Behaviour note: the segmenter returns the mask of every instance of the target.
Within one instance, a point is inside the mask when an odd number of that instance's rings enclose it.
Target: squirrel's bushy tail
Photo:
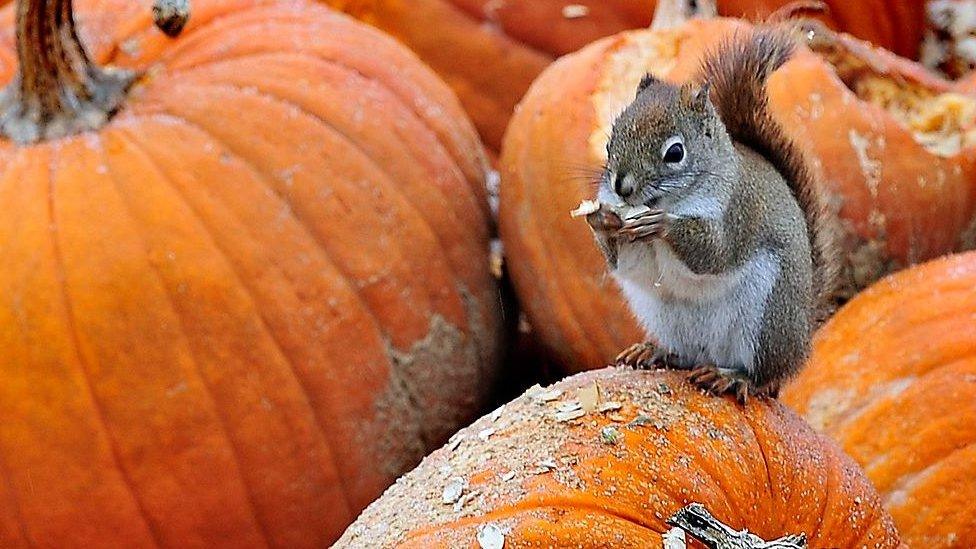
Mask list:
[[[737,33],[706,56],[703,62],[701,77],[710,84],[712,100],[732,139],[750,148],[764,157],[780,172],[790,187],[805,216],[813,257],[815,296],[818,300],[818,319],[824,317],[831,305],[839,274],[835,240],[820,186],[801,152],[770,113],[766,88],[767,78],[790,59],[795,49],[795,42],[789,32],[780,28],[765,26],[746,33]]]

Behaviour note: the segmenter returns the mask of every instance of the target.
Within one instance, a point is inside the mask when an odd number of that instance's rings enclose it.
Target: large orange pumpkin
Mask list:
[[[514,107],[536,77],[554,58],[574,51],[596,39],[628,29],[647,27],[655,8],[655,0],[325,0],[329,3],[392,34],[412,48],[454,88],[488,145],[497,150]],[[907,55],[916,55],[923,30],[924,1],[916,0],[895,2],[831,0],[827,2],[831,10],[826,19],[832,25]],[[763,17],[791,0],[719,0],[720,13],[736,16]]]
[[[785,402],[799,411],[816,428],[832,436],[861,465],[881,494],[903,537],[911,547],[942,548],[976,548],[976,416],[976,252],[942,259],[895,275],[866,290],[845,306],[818,334],[809,364],[799,378],[784,393]]]
[[[487,163],[474,131],[450,90],[409,52],[378,32],[321,6],[298,1],[193,0],[191,23],[175,42],[153,28],[148,4],[123,0],[83,1],[77,12],[95,60],[137,71],[131,89],[111,85],[128,79],[92,68],[73,39],[70,0],[21,0],[22,75],[4,95],[3,123],[7,137],[0,140],[0,485],[0,547],[321,547],[329,544],[370,500],[481,408],[492,380],[498,323],[496,288],[488,269],[489,224],[483,181]],[[1,12],[3,80],[10,81],[17,69],[12,6]]]
[[[974,244],[976,203],[976,99],[952,92],[951,84],[927,74],[920,66],[852,39],[820,30],[813,35],[819,55],[804,50],[772,78],[770,85],[772,110],[795,140],[804,147],[820,171],[845,240],[845,286],[850,294],[896,268]],[[555,63],[535,82],[509,126],[501,161],[500,229],[518,296],[541,340],[571,371],[602,365],[625,346],[643,338],[619,296],[586,224],[568,214],[583,198],[592,198],[612,119],[632,100],[639,80],[648,71],[677,82],[695,73],[703,51],[747,24],[733,19],[693,20],[672,29],[627,32],[597,42]]]
[[[696,501],[734,529],[746,528],[766,540],[804,532],[813,547],[898,547],[898,536],[876,493],[853,462],[825,437],[818,435],[778,401],[753,401],[743,408],[730,399],[705,396],[675,372],[641,372],[613,368],[577,375],[545,390],[536,386],[521,397],[458,433],[449,445],[433,453],[369,507],[341,538],[336,548],[378,548],[385,547],[436,548],[476,547],[477,531],[492,524],[505,534],[505,547],[659,548],[667,519],[681,507]]]

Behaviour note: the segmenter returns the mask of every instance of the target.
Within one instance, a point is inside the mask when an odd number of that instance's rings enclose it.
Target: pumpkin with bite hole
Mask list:
[[[806,36],[810,43],[769,80],[772,113],[810,158],[822,181],[843,240],[844,299],[889,272],[925,259],[974,246],[976,225],[976,98],[956,92],[950,83],[929,74],[918,65],[854,39],[813,25]],[[633,99],[638,82],[646,72],[677,83],[694,76],[704,52],[735,32],[749,28],[742,20],[693,19],[673,28],[626,32],[597,42],[555,63],[534,83],[508,128],[501,161],[500,228],[517,294],[540,338],[570,371],[601,366],[626,346],[643,338],[608,273],[586,224],[568,214],[583,200],[593,196],[613,118]]]
[[[783,400],[802,414],[813,426],[831,436],[863,467],[869,479],[877,487],[908,546],[940,549],[976,547],[976,508],[972,505],[976,484],[976,321],[976,252],[941,259],[894,275],[858,295],[819,331],[807,369],[784,391]]]
[[[497,150],[514,107],[539,73],[557,57],[572,52],[597,39],[626,29],[646,27],[650,23],[656,2],[648,0],[325,0],[330,4],[397,37],[414,50],[454,88],[488,146]],[[828,0],[829,11],[823,19],[831,25],[906,55],[916,55],[923,28],[918,22],[924,17],[924,3],[920,0],[889,2],[882,0]],[[761,19],[792,0],[720,0],[719,9],[722,14]]]
[[[641,372],[614,368],[576,375],[545,390],[538,387],[460,432],[449,445],[433,453],[369,507],[338,541],[336,548],[438,548],[479,547],[476,539],[488,529],[504,537],[504,547],[569,547],[660,548],[668,517],[690,503],[699,503],[729,527],[748,530],[768,541],[789,534],[806,534],[810,547],[898,548],[898,536],[875,491],[854,463],[828,440],[775,400],[752,401],[744,408],[731,399],[703,395],[676,372]]]
[[[488,269],[489,217],[484,187],[486,160],[474,130],[448,88],[406,49],[377,31],[315,3],[244,0],[193,0],[191,22],[175,42],[153,28],[147,1],[79,1],[80,36],[101,69],[87,57],[75,34],[71,0],[22,0],[0,11],[6,90],[0,101],[0,258],[0,547],[326,547],[370,500],[481,408],[491,383],[497,339],[497,290]]]

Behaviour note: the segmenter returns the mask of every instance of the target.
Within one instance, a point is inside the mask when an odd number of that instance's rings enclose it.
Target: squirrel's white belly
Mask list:
[[[716,275],[700,275],[693,272],[677,257],[665,242],[655,241],[651,244],[622,244],[619,250],[618,266],[614,274],[634,314],[650,336],[684,358],[728,367],[739,366],[752,369],[763,314],[767,300],[779,276],[779,265],[771,251],[760,250],[741,266],[732,271]]]

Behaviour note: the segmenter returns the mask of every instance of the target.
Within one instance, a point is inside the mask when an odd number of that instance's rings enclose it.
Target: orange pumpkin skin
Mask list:
[[[330,4],[388,32],[413,49],[453,87],[489,147],[498,150],[514,107],[541,71],[557,57],[572,52],[597,39],[628,29],[648,27],[655,7],[654,0],[457,0],[324,0]],[[924,4],[921,0],[893,3],[880,0],[855,2],[828,1],[831,11],[825,20],[832,25],[907,55],[916,55],[923,28]],[[764,17],[791,0],[719,0],[719,12],[733,16]],[[584,6],[586,15],[572,18],[574,8],[566,6]]]
[[[784,393],[783,400],[803,415],[816,428],[830,435],[861,465],[882,496],[903,537],[910,547],[945,548],[967,548],[976,546],[976,512],[972,503],[976,482],[976,324],[972,321],[976,313],[976,252],[945,258],[893,275],[860,294],[836,314],[818,333],[808,367]]]
[[[82,36],[99,62],[145,70],[119,114],[100,130],[27,146],[0,141],[0,393],[0,547],[325,547],[395,478],[480,410],[492,379],[498,320],[496,287],[487,267],[489,224],[483,184],[486,162],[475,133],[449,89],[405,49],[378,32],[319,5],[241,0],[194,0],[192,22],[175,42],[153,29],[146,2],[80,1]],[[12,60],[12,6],[1,13],[4,59]],[[10,80],[15,62],[7,62],[3,80]]]
[[[696,72],[701,53],[735,30],[746,30],[747,24],[729,19],[689,22],[673,30],[626,32],[597,42],[551,65],[525,96],[508,130],[499,167],[501,178],[499,226],[515,288],[533,326],[543,342],[567,369],[573,371],[602,366],[624,347],[644,337],[625,306],[585,223],[567,213],[594,194],[612,119],[631,101],[640,77],[647,70],[677,82]],[[972,246],[976,193],[976,149],[968,143],[952,155],[940,156],[927,151],[891,113],[855,94],[840,81],[834,68],[809,51],[802,51],[770,80],[771,107],[794,139],[806,150],[821,175],[833,208],[838,209],[845,261],[845,287],[852,293],[894,269],[931,257]],[[921,67],[843,37],[843,45],[871,64],[933,93],[952,91],[950,84],[926,74]],[[970,106],[972,99],[954,96]]]
[[[720,519],[735,528],[746,528],[766,539],[804,531],[810,538],[810,547],[898,547],[898,537],[876,494],[856,466],[827,438],[816,434],[798,417],[776,401],[753,401],[743,408],[730,399],[702,395],[675,372],[642,372],[612,368],[573,376],[545,390],[538,387],[460,432],[454,444],[438,450],[373,503],[343,536],[335,547],[474,547],[477,528],[490,523],[508,531],[504,547],[661,547],[666,518],[691,501],[701,503]],[[594,409],[577,419],[562,423],[555,419],[559,406],[580,398],[580,392],[599,396]],[[464,503],[454,507],[442,503],[445,486],[457,479],[468,482]],[[561,389],[562,393],[542,400],[542,394]],[[617,409],[600,413],[600,404]]]

